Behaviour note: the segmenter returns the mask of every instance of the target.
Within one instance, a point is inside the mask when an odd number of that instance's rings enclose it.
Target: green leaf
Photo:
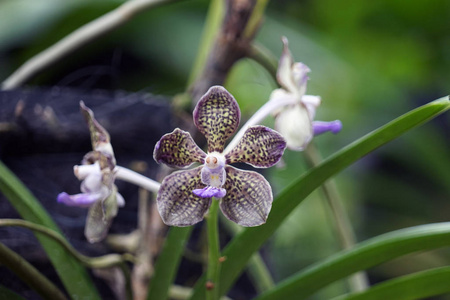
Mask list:
[[[24,300],[26,299],[19,295],[5,287],[1,285],[0,286],[0,299],[18,300]]]
[[[450,293],[450,267],[442,267],[415,273],[410,275],[403,276],[399,278],[394,279],[378,284],[363,292],[342,296],[332,300],[353,300],[362,299],[366,300],[391,299],[401,300],[422,299],[429,297]]]
[[[289,299],[293,294],[298,299],[304,299],[325,286],[335,281],[343,278],[358,271],[366,269],[403,255],[418,251],[428,250],[450,245],[450,222],[445,223],[429,224],[400,230],[388,233],[368,240],[355,246],[350,250],[341,252],[319,263],[313,265],[283,281],[275,288],[261,295],[257,298],[258,300],[277,299]],[[389,299],[397,299],[395,296]]]
[[[93,284],[84,267],[57,242],[42,234],[35,233],[35,235],[43,247],[70,296],[75,299],[100,299],[98,292]],[[39,202],[15,175],[0,161],[0,190],[24,219],[37,224],[43,225],[62,234],[60,230]]]
[[[450,103],[448,96],[422,106],[403,115],[352,143],[325,160],[321,164],[305,173],[286,188],[276,198],[266,224],[258,227],[248,228],[244,230],[231,241],[224,250],[222,255],[227,256],[227,260],[222,265],[220,280],[220,294],[224,295],[241,273],[253,253],[257,251],[276,230],[293,210],[312,192],[328,179],[372,151],[394,139],[411,129],[425,122],[450,109]],[[191,299],[204,299],[204,275],[194,288],[194,293]]]
[[[147,299],[167,299],[170,285],[173,283],[181,258],[183,252],[185,248],[186,241],[187,241],[194,226],[190,226],[188,227],[171,227],[163,248],[155,266],[154,276],[151,281],[149,288]]]

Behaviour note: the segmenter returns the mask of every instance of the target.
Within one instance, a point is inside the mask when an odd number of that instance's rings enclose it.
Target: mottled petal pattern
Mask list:
[[[248,227],[257,226],[265,223],[272,206],[273,199],[272,192],[270,185],[264,177],[256,172],[240,170],[227,165],[226,170],[227,176],[225,186],[227,193],[225,197],[221,199],[220,207],[225,216],[230,220],[242,226]]]
[[[96,201],[89,209],[87,218],[86,219],[85,231],[85,235],[87,239],[90,243],[94,243],[103,240],[106,236],[111,225],[113,218],[104,218],[103,206],[102,201]]]
[[[224,88],[220,86],[214,86],[209,89],[207,93],[203,96],[197,104],[193,114],[195,124],[201,133],[205,135],[208,143],[208,152],[218,151],[220,154],[223,150],[225,142],[237,129],[240,121],[240,112],[238,104],[232,95]]]
[[[86,221],[85,230],[85,235],[88,241],[91,243],[97,242],[103,240],[106,236],[111,225],[112,221],[117,214],[118,210],[117,189],[114,185],[110,195],[102,201],[97,201],[90,207]]]
[[[278,162],[282,156],[286,147],[286,142],[282,136],[277,132],[265,126],[253,126],[248,128],[244,135],[235,148],[225,155],[226,163],[229,164],[239,162],[244,162],[256,167],[266,168],[272,166]]]
[[[182,227],[192,225],[201,221],[209,208],[211,202],[211,198],[204,198],[194,195],[193,190],[205,188],[205,186],[201,181],[200,174],[203,166],[194,169],[175,172],[164,178],[157,196],[157,202],[158,210],[165,225]]]
[[[91,134],[91,137],[92,147],[95,151],[101,144],[109,144],[110,142],[110,138],[109,134],[98,122],[94,117],[94,115],[93,111],[86,106],[83,101],[80,101],[80,105],[81,111],[88,124],[89,130]]]
[[[171,133],[164,135],[156,145],[153,154],[155,161],[159,163],[163,162],[164,163],[171,167],[186,167],[195,162],[204,163],[206,155],[196,144],[189,133],[177,128]]]

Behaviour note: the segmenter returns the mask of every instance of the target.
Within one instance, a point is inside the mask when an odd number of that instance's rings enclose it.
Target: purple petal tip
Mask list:
[[[86,193],[82,193],[73,195],[70,195],[65,192],[61,192],[57,197],[57,202],[59,203],[63,203],[68,206],[87,207],[88,207],[93,204],[93,203],[99,199],[98,195]]]
[[[64,203],[71,199],[70,198],[69,194],[65,193],[67,192],[63,192],[59,194],[58,194],[57,198],[57,202],[60,203]]]
[[[326,122],[318,121],[314,121],[313,124],[314,135],[318,135],[324,133],[328,131],[333,132],[331,133],[336,134],[341,131],[342,127],[342,124],[340,120],[334,120],[336,121]]]

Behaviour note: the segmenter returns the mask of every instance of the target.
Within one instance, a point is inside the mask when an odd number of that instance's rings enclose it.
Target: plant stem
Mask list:
[[[334,181],[331,179],[323,183],[321,187],[326,200],[331,210],[335,227],[338,234],[338,238],[342,249],[350,249],[356,244],[356,240],[354,231],[341,199]],[[367,276],[365,272],[359,272],[349,277],[350,290],[353,292],[359,292],[367,289],[369,285]],[[313,143],[310,143],[304,152],[306,158],[311,166],[314,167],[321,163],[322,159],[318,150]]]
[[[171,2],[174,0],[131,0],[124,3],[114,10],[90,22],[79,28],[56,43],[28,60],[2,83],[2,89],[7,90],[16,88],[23,84],[36,74],[62,58],[101,36],[124,24],[130,20],[136,15],[145,11],[157,5],[167,2]]]
[[[139,186],[147,190],[152,192],[156,192],[159,190],[160,184],[160,183],[140,174],[124,167],[116,166],[115,171],[116,180],[117,179],[125,181],[126,181]]]
[[[217,34],[220,28],[220,25],[223,19],[224,12],[225,8],[225,4],[223,0],[211,0],[209,6],[207,14],[199,48],[197,52],[197,56],[188,79],[187,87],[188,89],[193,85],[200,75],[204,68],[209,54],[211,50]]]
[[[251,46],[248,53],[248,57],[258,63],[269,72],[269,74],[273,77],[276,82],[276,78],[278,63],[277,59],[272,52],[259,43],[254,42]]]
[[[31,230],[37,232],[41,233],[51,238],[57,242],[66,249],[68,253],[69,253],[83,264],[88,267],[93,268],[106,268],[116,266],[120,266],[127,261],[132,261],[135,259],[129,254],[125,254],[121,255],[117,254],[110,254],[94,258],[86,256],[80,253],[76,250],[58,233],[44,226],[27,221],[19,219],[0,219],[0,227],[5,226],[14,226],[23,227]]]
[[[272,277],[266,265],[261,256],[258,252],[255,252],[250,259],[248,265],[248,271],[256,290],[261,293],[274,287],[275,285]],[[234,236],[243,230],[243,228],[235,223],[231,222],[224,217],[220,219],[223,221],[222,223],[227,231]]]
[[[63,299],[67,299],[65,295],[50,281],[32,265],[19,255],[7,247],[2,243],[0,243],[0,263],[4,265],[13,272],[20,278],[29,286],[33,289],[44,299],[54,299],[58,300]]]
[[[220,256],[220,250],[218,232],[218,216],[219,200],[213,197],[209,212],[207,222],[208,244],[208,265],[207,272],[206,295],[206,300],[219,300],[219,284],[220,264],[219,260]]]

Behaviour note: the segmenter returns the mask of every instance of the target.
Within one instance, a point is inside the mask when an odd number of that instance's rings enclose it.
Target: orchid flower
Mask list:
[[[114,183],[115,179],[116,163],[108,132],[97,122],[92,111],[81,101],[80,106],[82,112],[88,124],[91,136],[93,151],[86,154],[80,166],[74,166],[74,172],[76,177],[82,181],[81,188],[82,193],[74,195],[70,195],[64,192],[59,194],[57,198],[58,202],[63,203],[69,206],[89,207],[88,216],[86,222],[85,235],[90,242],[96,242],[104,238],[108,231],[114,217],[117,215],[118,207],[125,204],[124,198],[117,192],[117,188]]]
[[[273,198],[271,186],[263,176],[255,172],[241,170],[228,165],[234,163],[243,162],[258,168],[264,168],[272,166],[278,162],[283,154],[286,144],[284,138],[277,132],[264,126],[253,126],[248,128],[243,136],[234,148],[227,152],[223,152],[226,140],[237,130],[240,120],[240,110],[238,104],[232,95],[224,88],[220,86],[215,86],[210,88],[197,104],[193,113],[194,123],[198,129],[206,138],[208,145],[208,154],[196,145],[189,133],[177,128],[171,133],[164,135],[156,145],[154,151],[154,159],[159,163],[164,163],[171,167],[186,167],[199,162],[201,166],[191,169],[174,172],[163,180],[156,199],[159,212],[165,224],[173,226],[190,226],[201,221],[211,205],[211,201],[220,201],[220,207],[225,216],[230,220],[242,226],[257,226],[265,223],[271,209]]]
[[[288,47],[288,41],[286,37],[283,37],[283,51],[279,63],[277,73],[277,80],[282,88],[274,90],[271,95],[269,100],[275,103],[280,102],[286,103],[283,108],[275,112],[275,129],[281,133],[286,139],[288,148],[299,151],[304,150],[311,140],[313,136],[329,131],[337,133],[341,130],[342,126],[341,122],[337,120],[330,122],[314,121],[316,110],[321,102],[320,96],[305,95],[308,76],[310,70],[305,64],[298,62],[294,63],[293,57]]]

